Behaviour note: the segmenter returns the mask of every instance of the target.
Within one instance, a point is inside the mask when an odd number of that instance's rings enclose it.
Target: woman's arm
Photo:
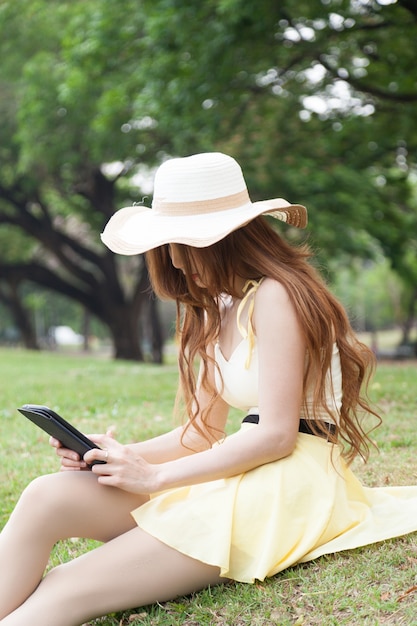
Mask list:
[[[191,455],[209,449],[217,441],[224,437],[224,428],[229,408],[227,404],[219,397],[212,408],[210,415],[210,428],[205,437],[193,424],[187,424],[187,426],[180,426],[169,432],[145,441],[126,445],[125,447],[129,449],[135,454],[141,457],[150,463],[159,464],[174,460],[182,457]],[[199,397],[199,403],[200,407],[204,407],[206,403],[205,393],[200,390]],[[198,417],[196,422],[199,423]]]
[[[303,334],[296,317],[295,311],[286,291],[279,283],[267,278],[259,288],[256,297],[254,322],[258,345],[259,363],[259,408],[261,417],[259,425],[236,436],[231,436],[219,445],[190,456],[168,460],[157,465],[151,464],[134,453],[128,458],[120,458],[121,450],[108,446],[111,459],[109,466],[95,465],[93,471],[100,475],[99,479],[103,484],[114,485],[129,491],[145,493],[232,476],[286,456],[293,451],[297,435],[302,395],[305,349]],[[97,452],[93,451],[87,454],[93,458]]]
[[[149,463],[158,464],[163,463],[209,449],[213,443],[223,438],[225,425],[229,408],[222,398],[218,397],[211,409],[208,424],[209,428],[205,438],[203,433],[206,429],[197,416],[195,424],[182,425],[166,433],[144,441],[125,445],[126,452],[141,457]],[[56,448],[57,455],[61,458],[62,469],[74,470],[79,469],[89,469],[87,463],[75,452],[62,447],[59,441],[51,437],[50,442],[52,446]],[[206,407],[211,398],[200,385],[197,392],[198,403],[202,410]],[[101,447],[105,447],[103,435],[88,435]],[[209,376],[214,377],[213,365],[209,364]],[[105,438],[113,437],[112,433],[108,432]]]

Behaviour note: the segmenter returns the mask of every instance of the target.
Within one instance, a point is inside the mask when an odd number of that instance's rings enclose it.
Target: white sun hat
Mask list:
[[[270,215],[290,225],[301,228],[307,225],[307,211],[304,206],[290,203],[281,198],[255,202],[251,202],[241,168],[231,156],[216,152],[198,154],[182,158],[171,159],[163,163],[156,172],[154,184],[154,195],[151,209],[141,205],[122,208],[113,215],[107,224],[101,236],[103,243],[114,252],[126,255],[138,254],[167,243],[180,243],[195,247],[208,247],[261,214]]]

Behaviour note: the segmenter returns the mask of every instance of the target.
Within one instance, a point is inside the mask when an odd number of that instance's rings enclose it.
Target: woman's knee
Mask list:
[[[95,539],[105,542],[137,526],[129,512],[142,504],[148,498],[125,492],[116,488],[100,485],[95,475],[90,472],[72,472],[66,471],[42,476],[32,481],[24,491],[14,513],[24,520],[30,520],[30,525],[42,533],[42,529],[57,540],[75,536]]]
[[[6,534],[11,532],[13,536],[20,538],[19,541],[24,542],[25,538],[37,537],[41,544],[44,538],[48,540],[48,544],[53,543],[58,539],[56,531],[56,521],[58,517],[56,511],[63,494],[56,487],[57,480],[53,479],[54,475],[46,475],[34,479],[23,491],[8,521],[3,530]]]
[[[62,502],[66,499],[67,495],[61,485],[60,474],[46,474],[38,477],[31,481],[22,493],[18,505],[20,509],[24,509],[32,517],[34,514],[43,515],[48,518],[58,508],[62,506]]]

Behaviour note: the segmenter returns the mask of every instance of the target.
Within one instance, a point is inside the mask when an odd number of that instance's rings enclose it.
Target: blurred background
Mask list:
[[[116,209],[137,202],[151,203],[153,171],[166,158],[213,150],[229,153],[242,165],[252,200],[281,196],[308,207],[310,219],[306,234],[285,230],[294,243],[307,239],[331,288],[347,307],[353,326],[381,357],[408,358],[416,357],[417,271],[417,3],[410,0],[121,0],[0,0],[0,344],[38,350],[69,348],[107,353],[115,358],[160,363],[172,334],[174,307],[153,298],[143,257],[125,258],[111,254],[100,242],[100,231]]]

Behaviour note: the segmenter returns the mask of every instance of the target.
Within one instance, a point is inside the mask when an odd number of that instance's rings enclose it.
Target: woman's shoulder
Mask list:
[[[261,280],[258,288],[256,293],[256,297],[258,301],[265,303],[272,302],[276,301],[282,303],[289,302],[289,297],[288,292],[284,285],[279,281],[273,278],[266,277]]]
[[[298,326],[296,313],[294,304],[290,297],[288,292],[284,285],[276,279],[270,278],[265,278],[260,285],[255,296],[253,321],[255,328],[265,327],[270,329],[279,327],[280,329],[293,327],[294,324]]]

